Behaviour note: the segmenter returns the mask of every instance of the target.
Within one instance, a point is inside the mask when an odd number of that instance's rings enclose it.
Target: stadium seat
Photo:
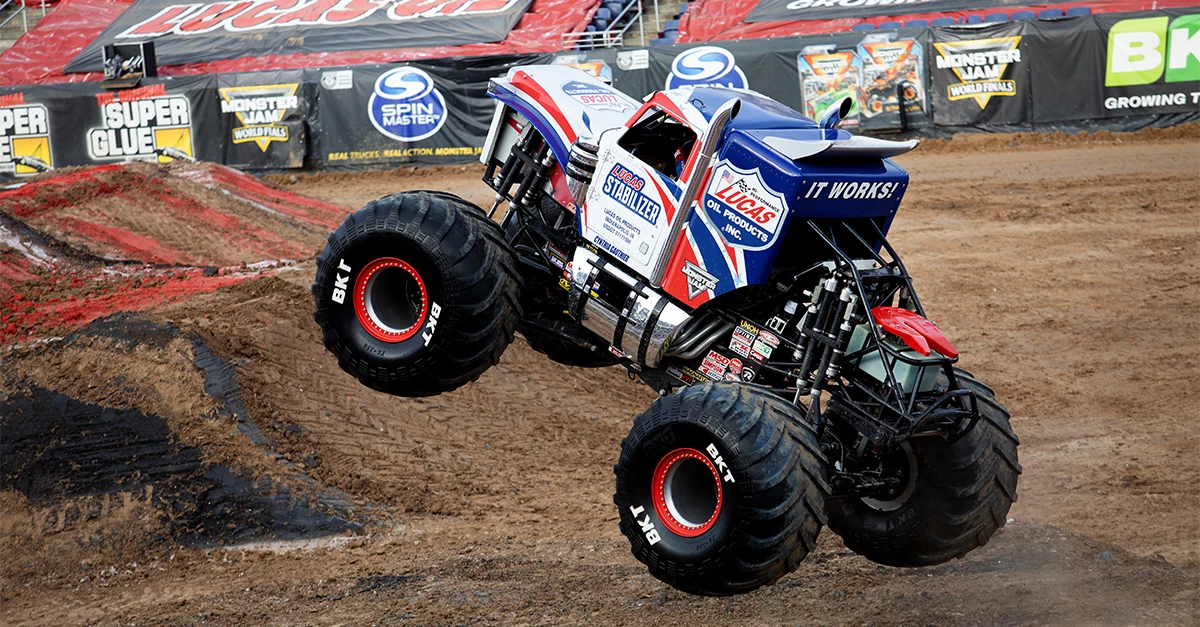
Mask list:
[[[586,32],[596,32],[596,28],[594,24],[590,24],[586,26],[585,31]]]
[[[602,6],[610,11],[613,19],[619,16],[624,9],[623,5],[617,2],[605,2]]]
[[[859,32],[860,31],[872,31],[876,30],[875,25],[870,23],[860,23],[852,26],[851,31]]]
[[[983,18],[978,15],[969,15],[963,20],[963,24],[978,24],[983,23]]]
[[[904,28],[923,28],[928,26],[928,21],[923,19],[918,19],[914,20],[910,20],[904,23]]]
[[[1014,21],[1031,20],[1036,18],[1036,14],[1032,11],[1019,11],[1013,13],[1011,19]]]
[[[1063,17],[1063,13],[1061,10],[1054,8],[1045,9],[1038,12],[1037,17],[1039,19],[1054,19]]]
[[[1008,14],[1004,13],[994,13],[986,15],[983,19],[983,22],[987,23],[998,22],[1004,22],[1009,21]]]
[[[602,31],[607,30],[609,25],[609,20],[595,19],[591,22],[596,28],[597,31]]]
[[[1065,15],[1068,17],[1085,16],[1092,14],[1090,8],[1086,7],[1072,7],[1066,11]]]
[[[885,30],[898,29],[902,27],[901,22],[891,21],[881,23],[877,25],[878,30]]]
[[[597,9],[594,16],[594,20],[611,20],[613,14],[609,8],[603,7]]]
[[[664,23],[663,27],[663,31],[674,30],[678,30],[680,22],[678,19],[673,19]]]
[[[681,6],[675,17],[677,18],[681,17],[687,13],[689,6],[690,8],[690,3],[686,2],[681,5]]]
[[[954,18],[946,17],[938,18],[930,21],[929,25],[933,27],[937,27],[948,26],[956,24],[956,20]]]

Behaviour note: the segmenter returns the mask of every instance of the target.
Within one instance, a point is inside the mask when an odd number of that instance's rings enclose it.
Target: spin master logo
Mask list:
[[[748,89],[748,81],[731,53],[723,48],[712,46],[701,46],[684,51],[675,57],[665,84],[666,89],[671,89],[688,86],[701,87],[724,87],[736,89]]]
[[[948,86],[948,98],[952,101],[973,98],[982,110],[992,97],[1017,95],[1016,81],[1005,78],[1009,66],[1023,62],[1021,52],[1018,48],[1021,36],[951,42],[934,42],[939,53],[935,65],[939,69],[951,69],[961,82]]]
[[[155,161],[166,163],[177,159],[192,160],[193,155],[190,102],[186,96],[168,94],[165,85],[157,84],[130,90],[96,94],[102,117],[103,127],[90,129],[87,134],[87,146],[89,157],[95,161],[130,160]]]
[[[26,104],[24,93],[19,92],[0,96],[0,173],[15,176],[28,176],[53,169],[51,153],[47,110],[43,104]]]
[[[265,153],[272,142],[287,142],[289,138],[288,126],[280,124],[288,111],[299,107],[299,100],[296,95],[299,83],[219,88],[222,113],[235,115],[241,126],[232,130],[232,140],[234,144],[255,143]]]
[[[379,132],[395,140],[409,142],[419,141],[435,135],[442,127],[448,117],[446,102],[427,73],[415,67],[401,67],[387,71],[377,79],[367,108],[371,122]]]

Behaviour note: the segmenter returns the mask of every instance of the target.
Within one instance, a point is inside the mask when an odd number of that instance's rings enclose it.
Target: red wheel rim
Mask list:
[[[380,258],[367,265],[360,274],[355,283],[353,293],[354,308],[359,322],[371,336],[384,342],[398,343],[409,339],[418,333],[427,318],[429,310],[429,300],[425,285],[419,274],[410,264],[395,258]],[[384,299],[391,305],[410,305],[413,322],[395,327],[384,318],[379,301]],[[380,278],[398,271],[403,273],[413,282],[407,285],[401,277],[401,283],[415,288],[415,294],[396,294],[384,291],[386,287],[391,287],[393,282],[386,285],[379,283]],[[402,297],[417,296],[420,302],[414,308],[412,302],[402,302]]]
[[[712,528],[720,514],[723,500],[721,478],[715,465],[700,451],[690,448],[681,448],[670,452],[660,460],[655,469],[652,481],[653,502],[656,514],[665,527],[674,534],[688,538],[700,536]],[[708,485],[703,479],[711,475],[711,486],[715,491],[715,505],[710,506],[706,500],[700,504],[695,503],[695,491],[699,490],[701,495],[711,499],[711,493],[704,493],[702,488]],[[701,510],[712,509],[705,520],[695,515],[697,504]],[[686,478],[678,475],[687,463],[691,465]],[[700,462],[708,471],[707,475],[698,471],[695,462]],[[682,512],[690,509],[688,515]]]

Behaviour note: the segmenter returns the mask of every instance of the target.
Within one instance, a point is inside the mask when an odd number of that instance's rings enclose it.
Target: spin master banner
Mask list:
[[[137,0],[67,65],[66,73],[102,71],[101,51],[104,45],[154,40],[159,67],[253,56],[427,47],[503,41],[529,7],[533,0],[469,0],[431,3],[427,0],[391,0],[387,2],[356,0],[230,0],[189,4],[183,0]]]
[[[1023,39],[1024,22],[1012,22],[977,28],[945,28],[931,29],[930,56],[930,92],[934,123],[940,126],[1028,127],[1032,119],[1032,99],[1030,79],[1031,48]]]
[[[0,94],[0,177],[23,177],[58,167],[137,161],[167,164],[179,158],[221,162],[223,157],[219,137],[212,131],[219,126],[215,76],[200,76],[150,80],[134,90],[104,91],[96,83],[40,86],[33,88],[7,90]]]
[[[308,150],[308,131],[306,122],[315,90],[313,84],[305,82],[304,70],[238,74],[216,75],[221,122],[219,139],[222,151],[222,162],[227,165],[250,170],[265,170],[303,167]]]
[[[548,55],[510,55],[415,64],[362,66],[307,71],[308,80],[317,85],[317,114],[310,117],[315,143],[315,161],[324,168],[335,169],[412,163],[431,164],[462,163],[477,159],[493,118],[496,102],[486,95],[489,79],[506,74],[512,66],[549,62]]]

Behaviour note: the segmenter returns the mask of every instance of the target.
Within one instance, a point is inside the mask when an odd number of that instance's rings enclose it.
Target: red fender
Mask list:
[[[947,357],[958,358],[958,352],[933,322],[914,312],[897,307],[887,306],[872,308],[872,316],[875,322],[886,331],[898,337],[909,347],[926,356],[930,355],[932,349]]]

